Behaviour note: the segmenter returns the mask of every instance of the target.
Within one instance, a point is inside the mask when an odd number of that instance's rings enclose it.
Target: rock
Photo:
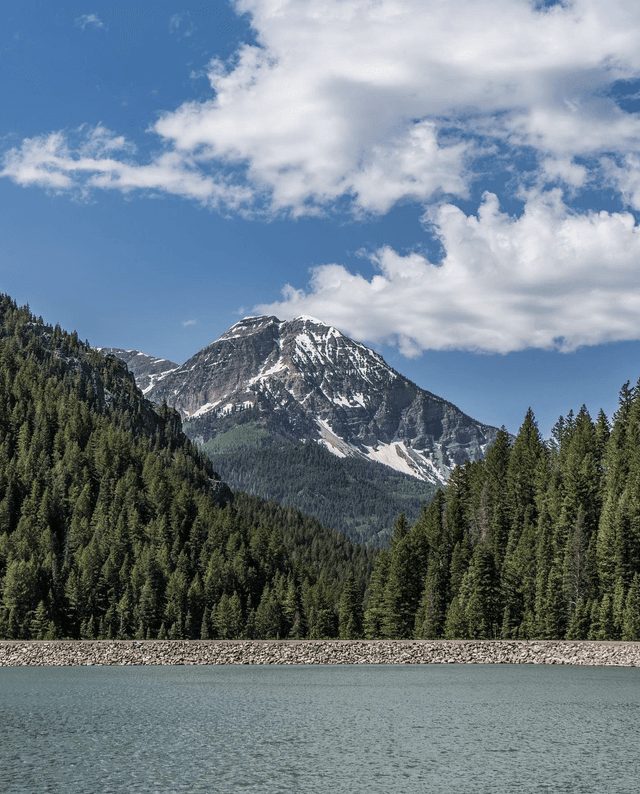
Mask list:
[[[640,643],[626,642],[551,642],[455,641],[340,641],[336,640],[302,641],[191,641],[185,640],[165,641],[0,641],[0,666],[171,665],[248,664],[270,665],[275,664],[498,664],[513,663],[640,667]]]

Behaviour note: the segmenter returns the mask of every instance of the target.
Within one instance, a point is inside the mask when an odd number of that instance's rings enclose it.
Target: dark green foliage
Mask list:
[[[407,637],[412,616],[414,638],[472,638],[640,640],[640,387],[630,389],[627,383],[621,393],[620,407],[612,428],[601,411],[594,425],[585,407],[558,420],[550,444],[544,445],[530,410],[512,446],[502,430],[484,462],[468,464],[454,471],[447,488],[439,492],[411,529],[397,528],[389,551],[380,554],[370,583],[364,633],[369,637]]]
[[[219,474],[231,487],[277,501],[284,506],[292,506],[317,519],[324,525],[340,532],[355,541],[381,546],[387,543],[394,520],[403,511],[411,522],[417,520],[422,502],[433,497],[436,487],[377,463],[356,458],[340,459],[318,444],[289,444],[251,423],[241,425],[202,445]],[[187,421],[184,430],[193,437],[197,437],[197,424],[192,428]]]
[[[381,636],[385,611],[384,598],[390,563],[390,553],[384,548],[378,553],[374,569],[372,573],[365,603],[364,624],[364,631],[366,639],[374,639]]]
[[[361,638],[363,633],[362,593],[355,580],[354,574],[350,571],[345,581],[340,599],[338,615],[339,621],[339,637],[342,639],[352,639]]]
[[[513,443],[502,430],[484,462],[468,463],[454,471],[447,485],[409,521],[402,510],[395,524],[372,521],[380,537],[392,534],[388,549],[378,551],[354,543],[298,510],[239,492],[232,502],[216,478],[210,460],[182,433],[179,417],[164,405],[157,413],[143,397],[121,361],[95,352],[73,335],[47,325],[0,295],[0,638],[354,638],[474,638],[640,640],[640,387],[624,386],[612,427],[602,412],[594,424],[585,408],[560,419],[548,444],[543,444],[531,410]],[[334,485],[336,499],[327,502],[327,515],[341,514],[349,526],[369,498],[354,479],[346,483],[350,468],[325,466],[323,475]],[[294,487],[310,491],[329,454],[315,445],[300,445],[285,470],[303,469]],[[283,477],[284,464],[269,447],[274,483]],[[347,492],[363,502],[357,512],[345,509]],[[315,454],[321,465],[305,473],[303,464]]]
[[[0,638],[203,638],[337,636],[339,611],[365,588],[375,555],[296,511],[238,493],[232,505],[219,487],[210,462],[182,432],[178,414],[164,406],[156,412],[136,388],[132,377],[118,359],[98,353],[57,327],[46,326],[8,298],[0,297]],[[352,604],[348,632],[361,632],[357,609]]]

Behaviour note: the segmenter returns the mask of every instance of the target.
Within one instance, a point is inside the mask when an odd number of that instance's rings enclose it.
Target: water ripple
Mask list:
[[[256,792],[263,794],[408,794],[531,794],[548,791],[560,794],[637,794],[639,774],[636,739],[640,725],[640,670],[620,668],[452,665],[436,666],[9,668],[0,669],[0,790],[7,794],[141,792],[146,794]]]

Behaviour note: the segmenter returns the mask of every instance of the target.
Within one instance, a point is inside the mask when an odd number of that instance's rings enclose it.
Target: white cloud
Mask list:
[[[189,18],[190,16],[189,12],[184,12],[182,13],[177,13],[171,16],[169,20],[169,32],[172,33],[179,34],[179,38],[187,38],[193,35],[195,31],[195,26]],[[180,34],[180,29],[186,19],[186,24],[183,28]]]
[[[93,188],[116,189],[124,193],[141,190],[151,194],[162,192],[195,200],[206,206],[214,208],[221,206],[238,209],[251,198],[250,193],[246,188],[230,184],[222,178],[203,174],[193,159],[170,151],[158,155],[149,164],[141,164],[121,156],[135,153],[135,145],[99,125],[92,129],[84,128],[76,132],[73,147],[69,143],[69,136],[59,132],[24,140],[20,148],[13,148],[5,156],[3,169],[0,174],[23,186],[35,185],[58,191],[74,191],[82,196]]]
[[[587,184],[602,155],[625,155],[640,150],[640,117],[623,111],[608,93],[615,81],[640,77],[640,5],[624,0],[579,0],[543,8],[531,0],[331,0],[236,0],[237,12],[249,14],[258,44],[241,46],[230,62],[211,61],[207,72],[214,95],[165,112],[151,128],[193,179],[196,170],[204,182],[220,182],[219,172],[228,174],[224,191],[238,207],[229,180],[245,193],[250,189],[255,208],[298,215],[319,213],[346,199],[355,213],[384,213],[398,201],[428,202],[444,194],[457,198],[467,195],[474,176],[474,158],[488,147],[500,145],[506,166],[521,168],[520,147],[530,147],[538,158],[538,177],[549,182],[564,182],[575,190]],[[132,170],[149,171],[150,165],[130,162],[127,179],[104,179],[99,167],[95,184],[130,191],[136,182]],[[173,167],[156,189],[176,193]],[[65,182],[47,166],[38,183]],[[94,13],[77,19],[81,25],[103,25]],[[76,184],[80,171],[65,170],[67,186]],[[175,14],[168,23],[174,32],[183,23],[183,14]],[[157,178],[165,171],[158,160]]]
[[[193,326],[197,324],[197,321],[192,319],[193,320],[189,320],[182,322],[182,326],[185,327],[189,327]]]
[[[541,180],[543,183],[547,181],[560,181],[574,191],[582,187],[587,183],[589,174],[588,169],[583,165],[576,164],[571,158],[565,157],[549,157],[543,159],[540,164],[541,176]]]
[[[640,228],[629,213],[596,212],[575,215],[564,204],[559,190],[531,194],[521,217],[513,218],[501,212],[495,194],[486,194],[477,216],[468,216],[450,203],[431,212],[431,220],[446,253],[441,263],[435,265],[418,252],[403,256],[386,246],[374,254],[379,273],[368,279],[335,263],[314,269],[308,292],[286,287],[283,301],[257,307],[257,311],[288,318],[303,314],[315,315],[364,341],[396,343],[405,355],[412,356],[426,349],[457,349],[501,353],[533,347],[569,351],[581,346],[639,338],[640,318]]]
[[[176,32],[179,28],[183,20],[185,15],[182,13],[176,13],[170,17],[169,22],[169,28],[170,32]]]
[[[439,191],[463,196],[470,180],[469,161],[475,153],[470,140],[477,135],[512,146],[532,146],[547,160],[566,164],[552,178],[582,179],[573,157],[636,148],[640,142],[640,119],[621,110],[605,92],[614,80],[637,76],[640,71],[640,9],[625,0],[574,0],[573,4],[540,10],[527,0],[452,0],[426,3],[422,0],[320,0],[312,4],[301,0],[239,0],[238,9],[251,14],[259,45],[242,47],[231,66],[213,61],[208,75],[216,97],[208,101],[188,103],[160,119],[154,129],[181,152],[201,148],[212,157],[245,166],[251,183],[272,192],[274,206],[300,213],[347,195],[359,210],[382,212],[401,199],[426,201]]]
[[[610,158],[603,158],[602,166],[608,185],[621,193],[626,203],[640,212],[640,152],[627,154],[622,160],[621,164]]]
[[[423,349],[460,348],[504,352],[532,346],[563,349],[640,336],[639,233],[630,214],[599,212],[597,188],[612,188],[627,206],[640,211],[640,114],[625,112],[615,101],[616,82],[640,80],[640,4],[625,0],[570,0],[547,7],[530,0],[237,0],[237,12],[249,15],[256,43],[242,45],[231,60],[206,65],[211,94],[163,113],[149,129],[156,151],[146,159],[123,137],[100,125],[28,138],[5,154],[1,174],[19,184],[84,195],[100,189],[180,196],[221,212],[296,216],[325,213],[383,214],[403,200],[422,204],[446,254],[439,265],[383,247],[374,257],[380,272],[369,280],[336,264],[316,268],[308,292],[288,288],[284,301],[265,308],[284,315],[304,313],[323,317],[362,339],[395,340],[409,356]],[[509,179],[509,190],[528,197],[521,217],[507,217],[493,195],[484,199],[477,216],[464,214],[454,203],[475,194],[489,155]],[[557,186],[592,203],[590,211],[572,214]],[[169,20],[170,31],[180,31],[186,20],[179,13]],[[76,20],[83,27],[103,25],[94,14]]]
[[[100,28],[106,29],[105,25],[95,13],[85,14],[75,19],[75,24],[83,30],[87,27]]]

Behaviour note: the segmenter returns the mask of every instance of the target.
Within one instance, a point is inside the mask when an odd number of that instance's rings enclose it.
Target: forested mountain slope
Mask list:
[[[240,495],[231,503],[231,493],[215,476],[209,461],[182,432],[178,414],[164,406],[157,413],[143,397],[125,366],[116,357],[103,355],[59,328],[47,326],[8,298],[0,296],[0,638],[95,637],[208,637],[331,636],[359,629],[362,594],[373,555],[293,510]]]
[[[533,414],[529,412],[512,446],[503,431],[484,460],[458,469],[411,529],[399,520],[390,549],[379,554],[371,582],[364,627],[368,637],[465,638],[542,638],[553,639],[640,640],[640,384],[633,388],[624,385],[612,429],[602,411],[594,423],[585,408],[557,422],[551,444],[543,445]]]
[[[483,457],[498,430],[477,422],[449,402],[417,386],[392,369],[376,352],[313,318],[301,317],[285,322],[267,316],[246,318],[180,366],[135,351],[111,350],[128,364],[142,390],[158,405],[164,401],[181,412],[185,434],[199,442],[230,486],[298,508],[355,541],[386,545],[395,519],[402,510],[411,522],[417,519],[423,501],[429,501],[457,464]]]
[[[234,498],[214,474],[210,462],[181,431],[178,414],[163,406],[157,413],[144,398],[120,361],[92,350],[74,335],[46,325],[5,297],[0,297],[0,638],[109,637],[249,637],[516,638],[640,640],[640,385],[623,387],[612,427],[602,411],[594,423],[585,408],[557,422],[551,443],[544,444],[530,411],[514,441],[502,430],[484,460],[459,466],[411,528],[403,514],[398,517],[389,549],[377,553],[328,530],[296,510],[239,493]]]
[[[310,443],[292,444],[272,436],[266,431],[240,424],[230,431],[201,445],[201,449],[207,453],[215,468],[230,486],[269,499],[274,499],[282,505],[295,507],[352,540],[378,546],[387,546],[397,516],[402,511],[412,523],[419,517],[422,503],[430,501],[436,490],[435,486],[387,467],[359,458],[337,458],[321,445]]]

